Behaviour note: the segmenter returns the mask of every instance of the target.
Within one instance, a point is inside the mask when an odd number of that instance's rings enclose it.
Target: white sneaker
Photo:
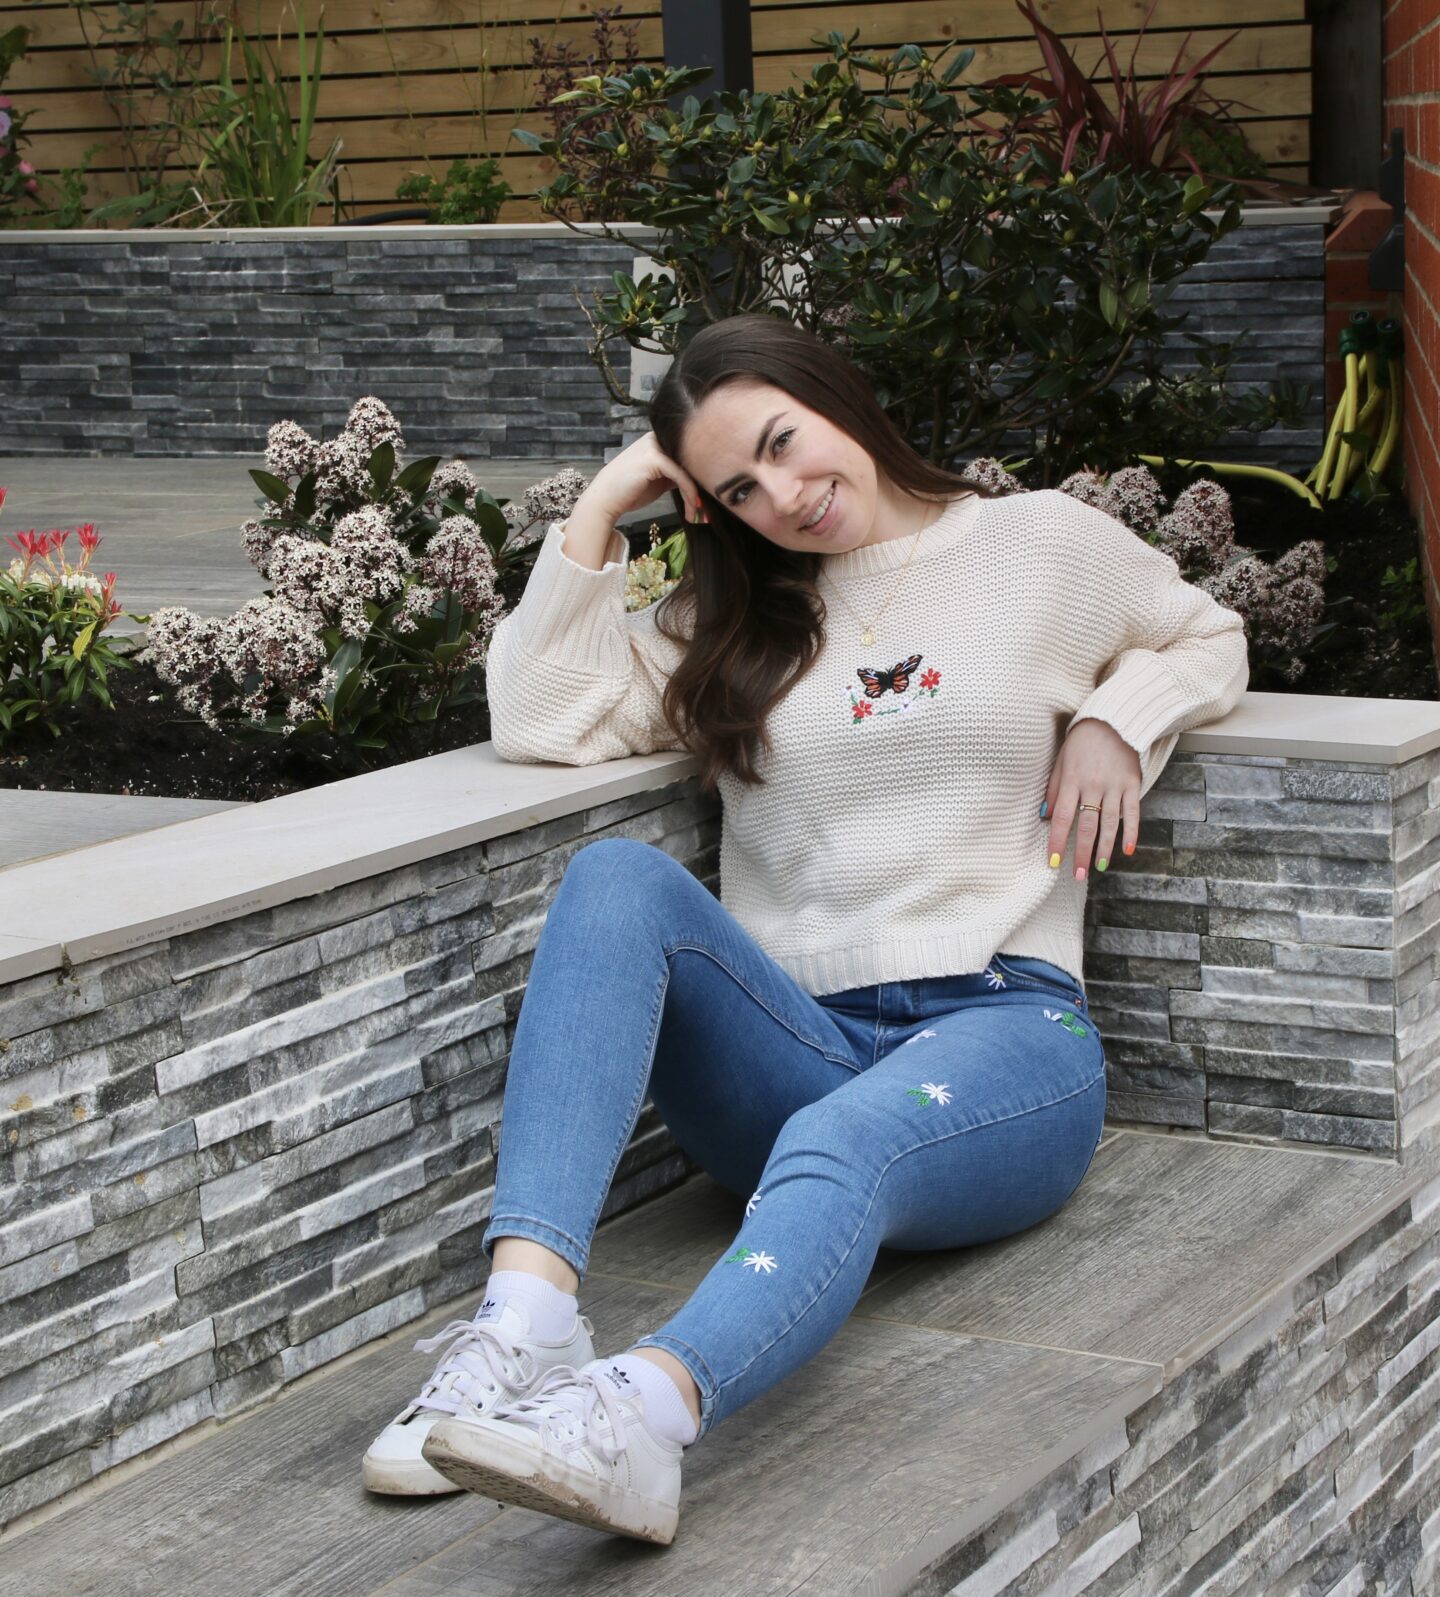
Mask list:
[[[496,1319],[484,1321],[452,1321],[434,1336],[416,1342],[416,1351],[431,1351],[450,1341],[444,1356],[418,1396],[380,1432],[362,1459],[362,1482],[372,1492],[401,1495],[431,1495],[455,1492],[464,1488],[435,1471],[422,1457],[422,1445],[436,1420],[459,1417],[474,1420],[492,1411],[500,1402],[523,1397],[536,1387],[550,1370],[562,1365],[568,1372],[593,1358],[593,1324],[580,1314],[573,1337],[562,1343],[544,1342],[529,1336],[529,1316],[522,1303],[507,1301]]]
[[[461,1417],[437,1420],[423,1446],[422,1455],[450,1480],[476,1493],[604,1530],[660,1544],[672,1543],[677,1529],[682,1447],[655,1434],[644,1421],[644,1399],[626,1375],[609,1360],[592,1360],[580,1369],[553,1369],[527,1398],[505,1403],[489,1416],[474,1422]]]

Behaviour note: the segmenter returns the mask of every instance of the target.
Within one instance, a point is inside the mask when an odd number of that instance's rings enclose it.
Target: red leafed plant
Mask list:
[[[1233,137],[1237,129],[1227,114],[1234,104],[1257,110],[1245,102],[1217,100],[1202,88],[1202,72],[1238,34],[1239,29],[1188,68],[1179,67],[1192,35],[1187,34],[1168,73],[1141,98],[1135,81],[1135,60],[1158,0],[1152,0],[1137,36],[1127,75],[1122,77],[1116,54],[1098,9],[1097,20],[1116,95],[1117,106],[1112,111],[1060,38],[1025,0],[1016,4],[1034,30],[1049,73],[1009,73],[985,80],[981,88],[1015,87],[1039,94],[1057,104],[1017,118],[1009,129],[985,128],[990,134],[1014,136],[1049,155],[1062,173],[1070,169],[1078,153],[1085,162],[1134,169],[1173,169],[1180,160],[1209,182],[1183,141],[1197,134]],[[1200,109],[1202,97],[1214,110]]]

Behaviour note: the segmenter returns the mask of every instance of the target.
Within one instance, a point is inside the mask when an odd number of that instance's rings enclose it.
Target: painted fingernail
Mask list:
[[[1042,801],[1039,814],[1040,814],[1040,818],[1045,818],[1048,810],[1048,801]]]
[[[1096,869],[1100,871],[1106,871],[1108,862],[1106,858],[1101,858],[1096,861]]]
[[[1127,842],[1124,846],[1124,851],[1127,856],[1133,855],[1135,848],[1135,844],[1132,842]]]
[[[1075,878],[1078,881],[1083,881],[1086,875],[1086,871],[1085,867],[1076,867]]]
[[[1057,868],[1061,861],[1061,855],[1058,853],[1052,853],[1049,860],[1049,864],[1050,868]]]

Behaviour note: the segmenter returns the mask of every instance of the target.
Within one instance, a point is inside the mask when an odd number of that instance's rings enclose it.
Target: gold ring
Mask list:
[[[1102,806],[1098,804],[1085,803],[1081,802],[1078,807],[1081,810],[1093,810],[1098,812],[1102,812]]]

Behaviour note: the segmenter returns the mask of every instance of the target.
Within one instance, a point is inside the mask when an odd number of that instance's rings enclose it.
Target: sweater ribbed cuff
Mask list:
[[[1166,667],[1158,659],[1135,656],[1126,661],[1079,706],[1067,728],[1067,734],[1082,719],[1093,718],[1110,725],[1139,756],[1144,776],[1151,776],[1147,764],[1157,741],[1167,736],[1193,709],[1193,700],[1182,691]]]
[[[629,544],[617,528],[612,534],[601,571],[589,570],[564,554],[565,522],[551,522],[523,594],[507,621],[514,640],[529,656],[582,673],[603,674],[613,670],[626,649],[624,596]]]

